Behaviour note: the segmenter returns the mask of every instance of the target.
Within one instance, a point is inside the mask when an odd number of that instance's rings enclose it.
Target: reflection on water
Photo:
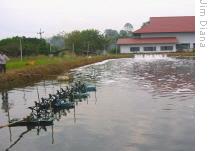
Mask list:
[[[27,150],[35,151],[42,150],[58,151],[56,150],[89,151],[97,150],[104,151],[116,150],[129,151],[134,151],[138,150],[149,151],[153,150],[158,151],[177,151],[179,150],[190,151],[194,150],[194,60],[187,59],[155,58],[137,58],[133,59],[123,59],[107,61],[104,63],[100,63],[83,67],[70,71],[74,78],[93,83],[97,85],[97,94],[92,93],[90,99],[78,103],[75,109],[59,111],[55,116],[57,120],[54,123],[54,127],[49,127],[41,131],[37,137],[37,127],[24,134],[28,129],[21,127],[8,129],[10,128],[0,129],[0,150],[4,150],[16,142],[21,137],[19,141],[9,149],[18,151]],[[7,123],[9,117],[14,118],[22,118],[30,112],[25,108],[32,105],[34,101],[37,101],[37,88],[39,93],[40,97],[47,97],[49,93],[56,93],[56,90],[69,84],[70,83],[59,83],[56,81],[42,81],[34,86],[21,89],[16,89],[6,92],[2,92],[1,96],[0,125]]]
[[[39,126],[41,127],[37,126],[38,127],[33,126],[35,127],[26,127],[27,129],[25,131],[21,132],[17,139],[12,142],[11,140],[12,143],[9,145],[10,146],[6,148],[5,151],[8,151],[12,149],[20,140],[24,138],[24,134],[25,135],[30,132],[30,131],[35,130],[37,131],[37,135],[41,135],[40,134],[43,129],[46,133],[47,129],[47,127],[45,126]],[[54,138],[53,125],[51,126],[52,132],[52,144],[54,144]],[[11,138],[12,137],[12,133],[10,133]]]

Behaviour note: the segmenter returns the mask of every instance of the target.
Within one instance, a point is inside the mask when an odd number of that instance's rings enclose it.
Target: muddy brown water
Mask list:
[[[75,79],[93,83],[97,86],[97,93],[92,93],[89,99],[78,103],[75,110],[64,111],[58,114],[53,126],[46,127],[46,131],[42,129],[38,132],[37,128],[25,133],[27,127],[4,128],[0,130],[0,150],[23,151],[59,151],[149,151],[194,151],[195,135],[194,117],[194,91],[195,87],[194,80],[194,60],[190,59],[178,59],[163,57],[153,57],[145,58],[137,57],[132,59],[123,59],[111,60],[75,69],[69,72]],[[39,92],[40,97],[47,97],[49,93],[55,93],[58,88],[68,86],[68,82],[58,83],[58,81],[43,81],[29,87],[15,89],[8,91],[2,91],[0,97],[0,125],[7,124],[9,119],[26,117],[30,112],[27,107],[34,105],[34,101],[37,101],[37,87]]]

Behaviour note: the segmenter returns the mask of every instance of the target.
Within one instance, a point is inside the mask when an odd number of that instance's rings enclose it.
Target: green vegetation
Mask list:
[[[65,42],[64,37],[65,39],[64,34],[63,32],[63,34],[59,34],[55,35],[47,40],[49,41],[49,42],[51,46],[52,46],[57,49],[65,49]]]
[[[70,33],[66,34],[65,39],[65,47],[73,51],[77,54],[87,54],[85,53],[93,54],[97,54],[97,53],[101,54],[102,50],[104,50],[105,46],[107,45],[107,41],[105,38],[98,30],[90,29],[91,30],[75,31],[74,31]],[[97,52],[98,51],[100,52]]]
[[[68,62],[72,62],[80,60],[87,59],[87,57],[72,55],[64,55],[60,57],[59,56],[51,57],[45,56],[27,57],[22,59],[24,60],[20,61],[20,59],[14,58],[13,58],[9,61],[8,61],[7,65],[7,69],[9,70],[25,68],[31,68],[42,65],[59,64],[65,63]],[[125,58],[129,57],[133,57],[133,55],[131,54],[121,54],[119,55],[114,55],[98,56],[94,56],[90,58],[89,59],[89,60],[97,58],[121,58],[125,57]]]
[[[184,57],[182,58],[191,57],[195,57],[195,52],[194,51],[192,52],[176,52],[166,53],[168,57],[182,57],[180,58]]]
[[[116,53],[116,48],[119,53],[119,48],[117,48],[116,43],[119,38],[123,38],[132,37],[132,32],[133,28],[132,24],[128,23],[126,23],[123,27],[123,29],[118,32],[119,31],[111,29],[107,29],[104,31],[104,35],[106,39],[106,40],[108,43],[106,49],[106,51],[107,49],[109,53],[114,54]]]
[[[24,56],[28,56],[42,54],[49,54],[50,50],[50,45],[43,39],[32,38],[20,37],[12,37],[14,38],[9,38],[1,40],[0,43],[0,50],[7,54],[8,56],[12,56],[15,57],[20,56],[20,41],[21,39],[22,47],[22,48]],[[55,49],[54,47],[53,49]]]
[[[18,69],[28,67],[33,67],[39,65],[45,65],[50,64],[61,63],[65,61],[72,61],[79,58],[80,57],[77,57],[73,55],[65,55],[61,57],[50,57],[42,55],[43,56],[38,55],[40,56],[30,57],[26,57],[22,59],[24,60],[20,61],[21,60],[16,58],[12,58],[10,59],[12,60],[8,61],[7,66],[8,70],[14,69]]]
[[[76,54],[82,55],[83,54],[103,54],[105,49],[108,53],[116,53],[116,42],[118,38],[132,37],[132,33],[133,27],[130,23],[126,23],[123,27],[119,32],[116,30],[110,29],[106,29],[103,34],[99,31],[95,29],[89,29],[80,31],[76,30],[72,32],[68,33],[62,32],[47,39],[41,39],[26,37],[18,37],[18,36],[1,40],[0,41],[0,51],[2,51],[11,57],[15,57],[20,56],[21,52],[21,47],[22,45],[22,50],[23,56],[27,56],[46,55],[52,53],[56,54],[58,51],[67,50]]]

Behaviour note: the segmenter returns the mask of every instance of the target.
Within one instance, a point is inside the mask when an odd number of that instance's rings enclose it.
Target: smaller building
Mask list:
[[[151,17],[149,22],[145,23],[141,28],[133,32],[133,37],[131,38],[124,38],[118,39],[117,44],[120,48],[120,52],[123,53],[137,53],[166,52],[187,51],[192,51],[195,47],[195,17],[193,16],[180,16],[178,17]]]

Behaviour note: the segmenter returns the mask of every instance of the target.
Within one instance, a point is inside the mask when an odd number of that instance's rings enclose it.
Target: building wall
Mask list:
[[[193,45],[195,42],[195,33],[154,33],[150,34],[141,34],[141,38],[145,38],[158,37],[176,37],[179,44],[180,43],[190,43],[190,48],[193,49]]]
[[[135,53],[130,51],[130,47],[139,47],[140,49],[141,50],[136,53],[144,53],[159,52],[175,52],[176,50],[176,44],[146,44],[142,45],[120,45],[120,53]],[[162,46],[173,46],[173,50],[165,51],[161,51],[160,48]],[[156,46],[156,51],[144,51],[144,47],[153,47]]]

